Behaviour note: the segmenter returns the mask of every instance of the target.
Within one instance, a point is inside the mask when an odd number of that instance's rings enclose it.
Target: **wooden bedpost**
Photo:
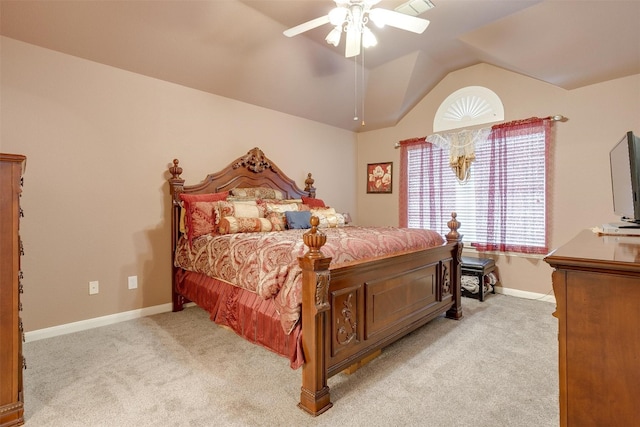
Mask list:
[[[314,198],[316,197],[316,190],[313,186],[313,185],[315,181],[312,177],[312,173],[308,173],[307,177],[305,180],[305,189],[304,187],[305,192],[307,192],[309,197]]]
[[[185,302],[184,297],[176,292],[176,273],[177,269],[174,264],[175,252],[180,232],[180,193],[183,193],[184,181],[180,176],[183,170],[179,165],[179,159],[174,159],[171,166],[168,169],[171,175],[169,179],[170,191],[172,203],[171,216],[171,227],[172,231],[171,238],[172,239],[171,246],[171,266],[172,276],[171,280],[172,284],[172,299],[173,307],[172,312],[181,311]]]
[[[317,416],[332,407],[329,389],[327,382],[328,376],[326,367],[325,338],[327,317],[330,307],[328,296],[330,278],[329,273],[330,257],[325,257],[320,249],[326,243],[326,236],[317,229],[320,220],[314,215],[311,219],[311,230],[303,235],[304,244],[310,249],[304,256],[298,258],[302,273],[302,345],[306,363],[302,367],[302,383],[299,407],[312,415]]]
[[[446,224],[450,230],[448,234],[447,232],[446,238],[448,242],[457,242],[461,241],[461,236],[457,230],[460,226],[460,224],[457,220],[457,215],[454,211],[451,214],[451,220]]]
[[[457,216],[456,212],[451,212],[451,219],[447,224],[450,230],[446,237],[448,243],[455,243],[455,248],[452,253],[453,261],[452,265],[453,269],[451,277],[451,280],[454,285],[452,291],[454,302],[453,306],[447,311],[445,317],[458,320],[463,317],[461,301],[461,257],[463,246],[462,237],[457,230],[460,226],[460,222],[456,220]]]

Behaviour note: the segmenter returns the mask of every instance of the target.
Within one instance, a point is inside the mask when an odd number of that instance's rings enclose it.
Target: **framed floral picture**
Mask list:
[[[392,193],[392,162],[385,162],[381,163],[371,163],[367,165],[367,193]]]

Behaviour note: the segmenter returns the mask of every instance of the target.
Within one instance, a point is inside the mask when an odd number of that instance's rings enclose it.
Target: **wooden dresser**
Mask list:
[[[0,427],[23,425],[23,395],[22,372],[24,362],[22,354],[22,327],[19,315],[20,305],[20,295],[22,291],[20,263],[20,256],[22,251],[19,233],[19,220],[21,213],[19,202],[22,174],[26,159],[23,155],[0,154],[0,350]]]
[[[571,241],[550,254],[544,260],[555,269],[552,276],[557,306],[555,314],[559,321],[559,359],[560,425],[577,427],[600,426],[640,426],[640,236],[631,237],[619,236],[599,236],[586,229]]]

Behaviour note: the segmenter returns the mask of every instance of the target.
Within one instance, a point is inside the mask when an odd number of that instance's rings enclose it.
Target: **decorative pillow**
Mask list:
[[[265,215],[265,218],[271,222],[273,229],[272,231],[282,231],[286,229],[286,218],[285,213],[276,212],[268,210]]]
[[[283,213],[289,211],[298,211],[300,205],[297,203],[282,203],[266,202],[265,205],[267,210],[275,212]]]
[[[318,208],[316,209],[311,209],[311,214],[318,217],[319,221],[318,228],[324,228],[341,227],[345,225],[345,219],[344,214],[336,213],[334,208]]]
[[[284,199],[284,194],[280,191],[275,189],[264,187],[259,187],[255,188],[235,188],[230,191],[233,196],[246,197],[252,197],[258,199]]]
[[[186,209],[183,207],[181,207],[180,210],[179,225],[179,229],[180,233],[185,234],[187,233],[186,224]]]
[[[302,203],[309,206],[311,208],[319,208],[324,207],[326,206],[323,200],[321,199],[306,197],[302,196]]]
[[[286,211],[285,214],[287,222],[287,227],[290,229],[306,229],[311,228],[310,222],[311,216],[311,211]]]
[[[250,233],[253,232],[267,232],[272,231],[273,228],[271,223],[268,219],[264,218],[229,217],[225,217],[220,220],[218,231],[221,234]]]
[[[262,198],[261,200],[266,203],[288,204],[289,203],[302,203],[302,199],[301,198],[291,199],[276,199]]]
[[[237,196],[229,195],[226,200],[229,201],[256,201],[259,200],[254,197],[249,197]]]
[[[218,201],[216,207],[216,224],[219,224],[220,219],[227,217],[259,218],[264,218],[266,211],[265,205],[254,200],[250,201]]]
[[[179,196],[182,202],[184,214],[184,229],[191,244],[192,239],[210,233],[214,231],[216,222],[214,209],[216,204],[221,200],[225,200],[230,192],[223,192],[219,193],[197,194],[180,194]]]
[[[319,215],[335,214],[336,212],[334,208],[326,207],[322,207],[324,208],[311,208],[310,210],[312,214],[312,215],[316,215],[321,214]]]
[[[203,235],[214,233],[216,220],[214,206],[215,208],[215,203],[211,202],[191,202],[190,205],[191,218],[187,230],[188,237],[190,242],[194,239]]]

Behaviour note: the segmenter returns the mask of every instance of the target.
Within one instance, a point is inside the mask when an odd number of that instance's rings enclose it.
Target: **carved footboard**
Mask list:
[[[453,213],[446,244],[439,247],[358,265],[329,270],[331,259],[322,255],[321,248],[326,239],[314,226],[303,238],[310,251],[298,260],[303,271],[302,339],[306,362],[302,370],[302,385],[299,407],[313,415],[319,415],[332,406],[327,379],[428,322],[443,313],[449,318],[458,319],[462,318],[460,282],[460,258],[462,249],[455,212]],[[317,225],[317,219],[312,218],[312,225]]]

